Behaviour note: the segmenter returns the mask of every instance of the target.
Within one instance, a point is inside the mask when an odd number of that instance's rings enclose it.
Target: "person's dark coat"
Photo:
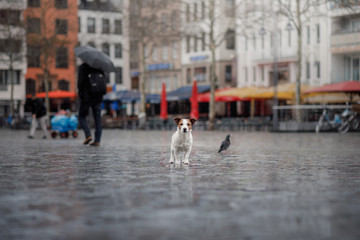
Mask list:
[[[47,110],[44,104],[41,100],[36,98],[32,100],[32,114],[35,114],[36,116],[36,118],[40,118],[46,115],[47,111]]]
[[[78,93],[81,100],[83,102],[89,103],[91,105],[101,103],[103,99],[102,96],[92,96],[90,92],[90,83],[88,75],[92,72],[95,71],[100,71],[91,67],[86,63],[84,63],[79,66],[78,73],[78,80],[77,84],[78,88]]]

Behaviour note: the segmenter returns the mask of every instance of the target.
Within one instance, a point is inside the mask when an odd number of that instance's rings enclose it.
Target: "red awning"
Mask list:
[[[68,91],[61,90],[57,90],[53,91],[49,91],[48,94],[49,98],[75,98],[77,93]],[[42,93],[37,93],[36,96],[38,98],[44,98],[46,97],[46,93],[44,92],[40,92]]]
[[[310,93],[329,92],[346,92],[350,93],[359,92],[360,94],[360,82],[356,81],[347,81],[343,82],[340,82],[331,84],[327,84],[320,87],[314,88],[307,91],[304,93]]]
[[[222,91],[229,90],[229,88],[225,88],[223,89],[219,89],[215,91],[215,101],[218,102],[228,102],[241,101],[245,99],[243,98],[242,98],[234,96],[225,96],[227,95],[221,96],[216,95]],[[199,94],[197,99],[198,99],[199,102],[209,102],[210,100],[210,92],[206,92],[206,93]]]

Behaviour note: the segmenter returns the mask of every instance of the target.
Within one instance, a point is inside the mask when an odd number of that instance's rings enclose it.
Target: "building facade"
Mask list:
[[[81,0],[79,3],[78,20],[79,30],[78,34],[79,46],[91,46],[101,51],[110,57],[114,64],[117,72],[110,73],[108,87],[111,88],[115,86],[116,90],[130,89],[129,66],[129,55],[128,46],[129,42],[123,32],[123,14],[120,6],[116,5],[110,0]],[[78,66],[82,61],[77,60]]]
[[[130,61],[132,84],[132,89],[140,89],[140,78],[142,73],[145,77],[145,93],[157,94],[162,91],[162,83],[165,83],[167,91],[171,91],[180,87],[181,75],[181,48],[180,19],[181,15],[179,11],[180,3],[176,1],[172,2],[169,1],[165,3],[146,1],[128,1],[129,11],[129,25],[130,45],[130,53],[132,57]],[[145,24],[141,25],[142,20]]]
[[[48,91],[57,90],[76,91],[76,80],[75,57],[74,48],[77,44],[78,38],[77,0],[28,0],[26,9],[24,13],[24,17],[27,29],[27,66],[28,68],[26,76],[26,94],[31,94],[45,91],[45,83],[44,79],[48,78]]]
[[[0,1],[0,116],[5,116],[11,113],[11,92],[13,92],[14,107],[14,111],[19,113],[21,117],[24,111],[25,97],[25,85],[26,63],[26,54],[25,31],[23,23],[23,12],[26,6],[25,0],[13,0],[11,1]],[[13,78],[13,89],[12,91],[11,74]]]
[[[293,22],[290,21],[289,17],[276,13],[282,7],[275,1],[266,2],[254,0],[255,1],[241,1],[242,3],[238,10],[237,26],[242,26],[237,29],[238,38],[237,59],[237,71],[238,69],[237,84],[238,87],[251,86],[262,86],[266,87],[274,85],[274,62],[277,61],[278,83],[296,82],[299,57],[297,52],[299,41],[298,35]],[[310,18],[303,16],[301,19],[302,30],[301,41],[302,41],[301,58],[302,67],[301,72],[301,83],[313,86],[321,85],[329,82],[331,71],[329,67],[331,65],[330,40],[330,27],[328,13],[328,8],[325,4],[307,13]],[[264,12],[262,16],[256,19],[250,29],[244,27],[244,16],[254,9],[260,9]],[[289,0],[287,5],[295,15],[295,1]],[[318,14],[314,14],[316,10]]]
[[[331,7],[331,23],[332,27],[331,36],[331,46],[330,50],[332,55],[331,72],[331,82],[338,82],[351,80],[360,81],[360,1],[344,1],[343,4],[333,4]],[[344,3],[351,3],[351,9],[349,9],[347,4]]]
[[[183,2],[182,7],[182,28],[184,32],[184,36],[182,41],[181,54],[182,74],[181,85],[191,85],[194,80],[201,84],[210,84],[210,76],[212,61],[212,54],[210,48],[210,41],[211,33],[213,33],[214,41],[216,45],[215,52],[216,74],[217,78],[216,84],[219,88],[236,86],[236,58],[235,11],[236,9],[235,0],[222,1],[218,0],[206,1],[188,0]],[[212,8],[210,4],[213,1],[214,14],[211,14]]]

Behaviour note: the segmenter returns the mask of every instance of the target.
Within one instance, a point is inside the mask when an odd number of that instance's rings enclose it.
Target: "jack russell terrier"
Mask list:
[[[184,157],[182,163],[187,164],[189,164],[189,157],[192,147],[193,141],[192,132],[191,134],[192,128],[192,127],[195,123],[197,119],[192,118],[188,119],[174,118],[174,120],[178,127],[177,126],[177,131],[173,133],[172,137],[171,146],[171,155],[169,163],[172,164],[178,162],[180,163],[180,152],[184,153]]]

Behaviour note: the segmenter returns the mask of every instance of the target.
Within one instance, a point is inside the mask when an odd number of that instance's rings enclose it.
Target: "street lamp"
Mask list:
[[[278,118],[277,111],[276,107],[278,106],[278,93],[277,89],[278,81],[278,68],[277,57],[278,59],[277,52],[277,30],[278,20],[278,16],[276,13],[275,16],[273,30],[273,81],[274,85],[273,104],[273,131],[277,131],[278,122]],[[261,27],[260,32],[259,30],[259,35],[263,36],[267,33],[264,27]]]

